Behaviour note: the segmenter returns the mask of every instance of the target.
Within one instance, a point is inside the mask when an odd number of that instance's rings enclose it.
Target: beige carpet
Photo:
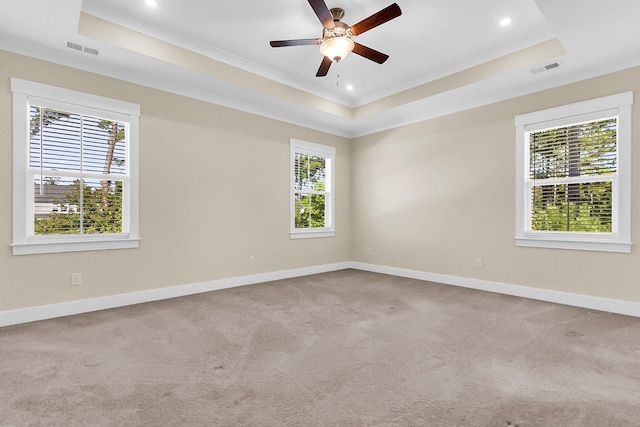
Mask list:
[[[346,270],[336,272],[227,290],[0,329],[0,426],[11,426],[497,426],[640,426],[640,319],[360,271]]]

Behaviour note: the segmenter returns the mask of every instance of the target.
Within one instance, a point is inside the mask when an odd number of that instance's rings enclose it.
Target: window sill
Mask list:
[[[601,241],[595,240],[572,240],[545,238],[516,237],[515,242],[517,247],[531,247],[576,250],[608,252],[625,253],[631,253],[632,242],[626,242]]]
[[[139,239],[125,238],[111,238],[113,239],[95,240],[79,240],[69,241],[53,240],[23,243],[14,243],[12,246],[14,255],[44,254],[49,253],[71,252],[101,250],[124,249],[136,248],[139,247]]]
[[[298,230],[290,232],[290,239],[318,238],[335,237],[335,230],[321,229],[323,230],[308,230],[300,231]]]

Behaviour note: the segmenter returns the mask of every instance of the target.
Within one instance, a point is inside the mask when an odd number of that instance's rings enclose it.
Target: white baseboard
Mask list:
[[[350,267],[361,270],[380,273],[421,280],[492,292],[509,295],[579,307],[638,317],[640,317],[640,303],[583,295],[537,288],[507,284],[496,282],[438,274],[406,269],[363,263],[353,262]]]
[[[357,262],[344,262],[338,263],[216,280],[205,282],[147,290],[116,295],[6,311],[0,312],[0,327],[107,309],[230,288],[266,282],[346,269],[350,268],[434,282],[521,297],[633,316],[640,317],[640,303],[582,295],[474,279],[425,272]]]
[[[351,268],[351,262],[346,262],[267,273],[223,279],[191,284],[161,288],[115,295],[26,308],[6,311],[0,311],[0,327],[89,312],[142,303],[230,288],[327,272]]]

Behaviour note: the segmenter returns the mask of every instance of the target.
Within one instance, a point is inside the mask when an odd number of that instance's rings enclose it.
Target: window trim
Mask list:
[[[11,77],[11,89],[13,93],[13,241],[11,245],[14,255],[134,248],[139,247],[139,151],[139,127],[140,105],[62,88]],[[34,184],[28,180],[31,173],[29,167],[29,102],[43,100],[50,104],[60,105],[61,109],[70,108],[82,114],[98,113],[104,116],[128,122],[129,184],[128,195],[123,195],[123,226],[128,223],[128,231],[122,234],[88,235],[34,236],[29,235],[30,226],[28,213],[34,209],[29,205],[28,186]]]
[[[289,210],[290,218],[290,239],[335,237],[335,160],[336,148],[330,146],[294,139],[290,139],[290,206]],[[325,200],[325,227],[311,228],[295,228],[295,153],[303,153],[309,155],[324,157],[327,161],[328,165],[325,180],[325,192],[327,196]]]
[[[613,95],[521,115],[515,116],[516,136],[516,223],[515,246],[630,253],[632,244],[631,239],[631,138],[633,91]],[[617,140],[617,155],[618,169],[617,176],[613,177],[612,233],[577,233],[530,231],[530,193],[526,178],[529,155],[529,147],[527,137],[528,132],[567,125],[578,122],[614,116],[618,118]]]

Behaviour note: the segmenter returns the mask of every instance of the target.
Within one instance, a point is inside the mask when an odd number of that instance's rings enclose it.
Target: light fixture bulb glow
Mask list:
[[[507,17],[504,17],[500,22],[500,26],[505,27],[511,24],[511,18]]]
[[[348,53],[352,51],[355,45],[353,41],[349,37],[343,36],[338,37],[334,37],[325,39],[320,46],[320,50],[323,55],[327,57],[336,62],[338,62],[346,57]]]
[[[157,7],[158,4],[157,4],[156,0],[145,0],[145,4],[150,7],[154,8]]]

